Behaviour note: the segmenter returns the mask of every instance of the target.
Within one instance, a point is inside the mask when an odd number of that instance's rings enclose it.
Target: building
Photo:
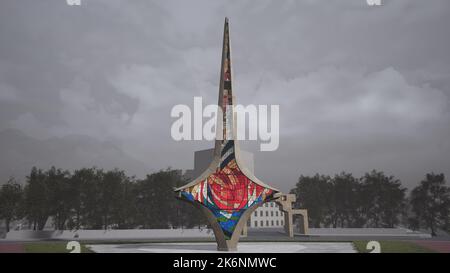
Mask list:
[[[280,228],[284,227],[284,215],[277,203],[273,202],[267,202],[255,210],[250,217],[249,222],[248,220],[247,226],[251,228]]]

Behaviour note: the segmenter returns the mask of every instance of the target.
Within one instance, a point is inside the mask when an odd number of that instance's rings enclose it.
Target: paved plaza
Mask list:
[[[352,243],[346,242],[239,242],[237,253],[353,253],[357,252],[354,248]],[[110,244],[88,245],[88,247],[95,252],[102,253],[217,253],[217,243],[149,243],[147,244]]]

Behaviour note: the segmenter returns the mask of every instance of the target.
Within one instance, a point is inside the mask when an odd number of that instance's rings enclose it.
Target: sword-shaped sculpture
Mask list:
[[[265,184],[255,177],[244,165],[240,158],[240,151],[236,135],[236,118],[233,109],[235,99],[232,90],[231,61],[228,18],[225,18],[219,96],[218,104],[223,114],[218,116],[216,127],[217,131],[223,137],[216,137],[213,159],[207,170],[196,179],[186,185],[175,190],[179,198],[191,202],[204,212],[214,232],[219,250],[223,251],[236,250],[240,235],[252,212],[263,203],[274,199],[279,190]]]

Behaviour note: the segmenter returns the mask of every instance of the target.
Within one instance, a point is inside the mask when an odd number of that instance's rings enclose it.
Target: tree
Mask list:
[[[70,179],[70,187],[73,194],[72,201],[72,206],[73,216],[70,222],[70,226],[77,229],[84,228],[98,229],[102,228],[103,223],[102,216],[102,212],[100,206],[101,191],[100,187],[104,174],[103,170],[94,168],[84,168],[79,170],[75,170],[74,173]]]
[[[444,174],[436,174],[432,173],[430,174],[426,174],[425,180],[421,181],[420,185],[416,187],[412,190],[410,199],[412,211],[414,215],[412,222],[415,222],[417,227],[423,226],[431,230],[432,236],[436,236],[436,230],[439,228],[448,229],[449,225],[450,203],[450,188],[445,185],[446,183]]]
[[[175,184],[173,171],[167,170],[165,171],[160,171],[146,176],[146,178],[138,182],[138,193],[137,200],[138,220],[142,225],[143,228],[167,228],[169,223],[170,218],[169,216],[173,202],[173,200],[167,199],[171,197],[173,198],[172,189]]]
[[[10,222],[15,219],[18,219],[19,217],[20,206],[23,195],[23,191],[21,185],[14,180],[14,178],[10,178],[8,182],[1,187],[0,192],[0,219],[4,219],[6,226],[6,232],[10,232]]]
[[[126,176],[124,171],[117,169],[106,171],[94,168],[85,168],[74,171],[72,176],[69,172],[53,167],[48,170],[33,168],[27,179],[24,202],[25,215],[35,230],[42,230],[49,216],[53,217],[56,229],[72,228],[83,229],[134,228],[138,227],[151,228],[162,228],[184,226],[191,227],[205,223],[199,211],[193,209],[187,204],[177,201],[174,197],[173,188],[179,186],[184,183],[179,170],[166,170],[151,174],[141,181],[135,181],[135,178]]]
[[[122,186],[127,178],[125,175],[124,171],[116,169],[110,171],[104,172],[101,178],[99,186],[100,193],[99,200],[99,207],[101,212],[102,218],[102,225],[105,230],[116,225],[119,220],[121,219],[117,219],[117,211],[123,204],[120,202],[122,198]]]
[[[88,201],[85,199],[88,195],[87,190],[89,184],[94,184],[95,176],[95,168],[81,168],[83,169],[75,170],[69,179],[69,187],[71,194],[69,201],[71,209],[71,216],[68,223],[68,227],[71,229],[74,228],[77,230],[83,226],[87,226],[86,220],[85,209],[87,206]]]
[[[129,177],[125,176],[124,172],[117,173],[116,169],[115,176],[119,183],[117,187],[116,191],[114,195],[114,202],[112,206],[111,217],[111,221],[115,224],[117,228],[121,229],[134,228],[135,222],[136,209],[135,200],[135,196],[137,195],[136,186],[134,179]],[[106,179],[108,177],[108,173],[105,176]]]
[[[360,227],[364,225],[365,221],[361,214],[361,200],[360,195],[361,189],[361,185],[357,178],[354,178],[352,174],[342,172],[342,173],[333,177],[331,181],[330,208],[330,219],[329,221],[334,228],[339,227]]]
[[[362,184],[361,198],[362,202],[362,213],[365,215],[368,225],[372,227],[383,227],[392,228],[399,223],[400,217],[404,211],[406,203],[405,200],[405,193],[406,189],[401,186],[401,182],[392,176],[387,176],[383,174],[385,173],[374,170],[370,173],[367,173],[361,178]]]
[[[24,203],[25,213],[28,220],[34,231],[35,230],[42,230],[44,227],[47,220],[51,213],[50,205],[48,199],[49,195],[48,190],[46,183],[46,174],[40,169],[33,167],[29,176],[27,176],[27,183],[25,187],[25,198]]]
[[[332,185],[331,184],[331,177],[317,174],[312,177],[300,175],[299,181],[291,192],[292,193],[296,194],[296,206],[308,209],[309,222],[316,228],[321,227],[321,224],[326,224],[326,219],[329,215],[330,209],[330,201]]]
[[[46,193],[47,197],[46,199],[48,203],[47,206],[49,210],[50,216],[53,217],[55,229],[62,230],[64,229],[68,220],[70,216],[71,210],[71,200],[73,195],[69,186],[69,172],[58,169],[52,167],[47,171],[45,173],[45,181]]]

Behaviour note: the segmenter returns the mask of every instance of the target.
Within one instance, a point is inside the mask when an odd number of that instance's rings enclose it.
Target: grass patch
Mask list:
[[[434,253],[434,251],[432,250],[408,241],[379,241],[381,248],[381,253]],[[371,251],[366,249],[366,246],[369,241],[354,241],[353,243],[356,249],[360,253],[367,253]]]
[[[66,241],[57,242],[51,241],[53,242],[34,242],[26,243],[24,244],[25,252],[28,253],[69,253],[72,251],[66,249],[67,243]],[[93,253],[93,251],[92,251],[83,244],[81,244],[81,253]]]

